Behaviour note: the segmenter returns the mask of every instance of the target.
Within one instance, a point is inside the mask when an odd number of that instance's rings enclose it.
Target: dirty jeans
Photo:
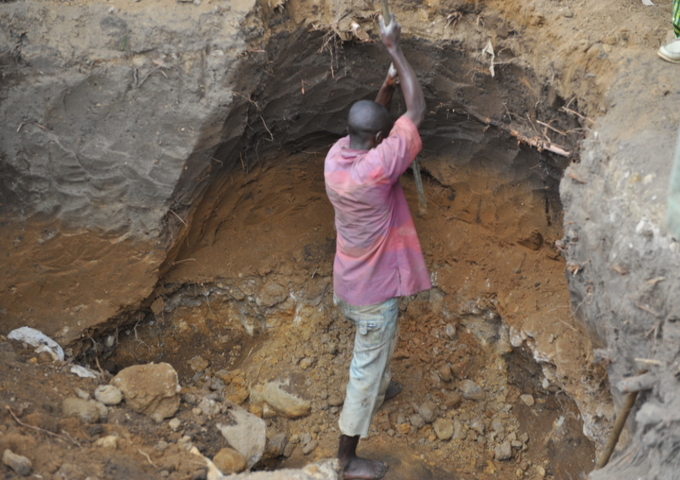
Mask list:
[[[334,299],[343,315],[355,324],[356,332],[353,357],[350,366],[350,372],[345,399],[339,422],[340,431],[345,435],[366,437],[373,417],[384,401],[386,391],[391,379],[389,365],[397,342],[398,326],[397,320],[398,312],[397,298],[393,298],[382,303],[368,306],[353,306],[336,297]]]

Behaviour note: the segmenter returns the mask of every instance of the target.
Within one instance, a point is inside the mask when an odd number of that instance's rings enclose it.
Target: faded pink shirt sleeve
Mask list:
[[[383,172],[392,183],[396,182],[413,161],[422,148],[422,142],[416,125],[407,117],[402,115],[395,123],[388,137],[374,149],[379,156]]]

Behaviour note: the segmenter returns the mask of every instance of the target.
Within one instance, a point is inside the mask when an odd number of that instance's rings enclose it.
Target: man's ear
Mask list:
[[[380,144],[384,138],[384,136],[383,132],[379,131],[379,132],[375,134],[374,139],[375,137],[375,144],[376,146]]]

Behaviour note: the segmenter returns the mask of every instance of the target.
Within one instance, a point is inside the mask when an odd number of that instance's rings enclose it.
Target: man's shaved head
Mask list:
[[[348,125],[350,136],[359,140],[364,141],[380,132],[384,137],[388,136],[392,126],[392,121],[390,115],[384,106],[374,101],[366,100],[360,100],[352,105],[348,115]]]

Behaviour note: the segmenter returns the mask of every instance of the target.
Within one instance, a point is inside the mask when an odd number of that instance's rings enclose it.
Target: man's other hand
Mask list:
[[[386,84],[390,86],[394,86],[399,84],[399,79],[397,70],[393,63],[391,63],[386,76],[385,83]]]
[[[391,18],[389,26],[385,26],[383,16],[379,14],[380,35],[383,43],[387,49],[391,49],[399,46],[399,43],[401,31],[401,26],[396,22],[395,17],[393,13],[389,14]]]

